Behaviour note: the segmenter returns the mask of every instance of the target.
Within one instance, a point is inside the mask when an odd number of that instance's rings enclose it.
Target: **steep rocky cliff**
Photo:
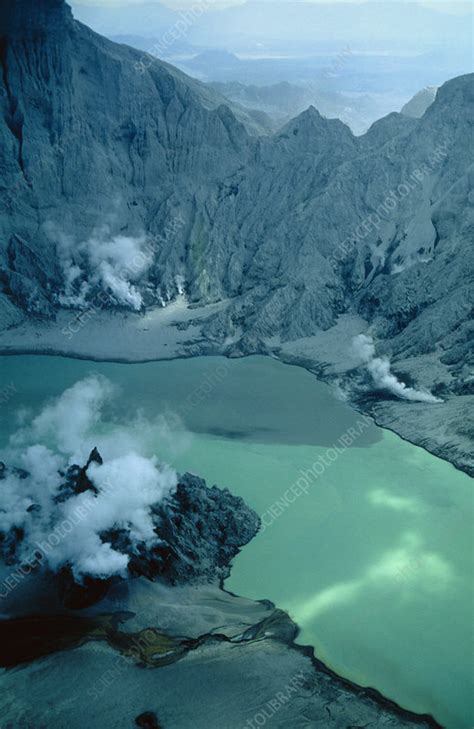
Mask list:
[[[57,256],[57,239],[70,234],[75,244],[88,238],[95,228],[109,223],[111,235],[125,232],[131,236],[144,230],[151,236],[162,234],[168,220],[181,213],[186,222],[167,246],[156,245],[154,266],[148,275],[154,287],[147,301],[157,301],[156,288],[176,294],[175,275],[186,272],[186,279],[197,278],[196,261],[185,253],[196,209],[200,209],[223,175],[230,175],[246,162],[250,145],[247,132],[225,105],[216,106],[216,96],[164,63],[143,66],[142,53],[107,41],[74,21],[65,2],[19,2],[3,4],[0,26],[2,70],[1,94],[2,214],[2,262],[4,290],[16,304],[34,314],[51,315],[55,292],[61,290],[63,274]]]

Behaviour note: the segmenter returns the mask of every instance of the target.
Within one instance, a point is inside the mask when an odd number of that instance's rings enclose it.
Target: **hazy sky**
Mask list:
[[[109,6],[141,4],[145,1],[150,2],[159,2],[173,9],[179,9],[202,2],[214,7],[225,6],[240,4],[246,0],[75,0],[75,5]],[[434,8],[442,12],[461,14],[469,13],[472,9],[472,3],[456,0],[391,0],[392,2],[407,3],[413,2]],[[334,4],[344,2],[360,3],[365,1],[374,2],[381,2],[381,0],[279,0],[286,2],[323,2],[327,4]],[[261,2],[271,2],[274,0],[258,0]]]

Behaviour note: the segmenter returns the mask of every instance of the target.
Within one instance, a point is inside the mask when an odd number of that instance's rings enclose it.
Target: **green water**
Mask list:
[[[172,435],[160,424],[150,425],[148,449],[182,470],[190,470],[239,494],[264,517],[268,526],[238,556],[226,586],[230,591],[254,598],[267,598],[288,611],[301,627],[299,642],[314,645],[318,656],[339,673],[360,684],[373,686],[390,698],[415,711],[428,712],[449,729],[470,729],[473,725],[473,629],[473,481],[448,464],[374,426],[360,428],[361,416],[333,398],[328,388],[303,370],[258,357],[233,361],[211,358],[134,365],[100,364],[56,358],[26,357],[0,358],[4,382],[14,382],[17,391],[0,409],[3,440],[14,428],[12,413],[26,404],[36,409],[45,401],[92,371],[101,373],[120,386],[121,394],[107,416],[127,422],[138,408],[150,421],[165,411]],[[316,478],[307,476],[292,492],[287,490],[322,456]],[[353,428],[350,448],[341,447],[340,438]],[[179,413],[182,428],[171,414]]]

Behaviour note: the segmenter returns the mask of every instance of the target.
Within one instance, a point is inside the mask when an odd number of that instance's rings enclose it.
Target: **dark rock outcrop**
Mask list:
[[[98,493],[97,489],[88,477],[87,471],[92,462],[101,465],[103,461],[96,447],[90,453],[86,466],[81,467],[73,464],[69,467],[64,475],[64,481],[61,486],[59,493],[56,498],[57,503],[65,501],[72,496],[88,491],[94,494]]]
[[[5,480],[9,474],[15,474],[18,478],[23,479],[27,478],[28,472],[23,469],[17,467],[13,467],[7,466],[4,462],[0,462],[0,481]],[[1,483],[0,486],[1,489]]]
[[[154,712],[145,712],[136,717],[135,724],[142,729],[162,729]]]
[[[101,534],[102,541],[110,544],[113,549],[129,557],[128,572],[130,577],[144,576],[151,580],[158,580],[174,585],[198,583],[221,583],[229,575],[231,562],[241,548],[254,537],[260,527],[260,520],[256,513],[248,507],[242,499],[216,487],[209,488],[204,480],[187,473],[180,478],[175,493],[151,507],[157,541],[151,543],[132,541],[127,530],[117,527]],[[64,605],[70,608],[79,609],[93,604],[104,596],[110,586],[121,578],[101,579],[85,576],[78,582],[70,565],[63,565],[57,575],[57,584]],[[63,503],[74,496],[88,491],[94,497],[99,493],[86,472],[91,463],[102,464],[102,456],[94,447],[85,466],[72,465],[63,476],[64,480],[55,502]],[[15,564],[24,538],[24,529],[13,528],[6,533],[0,532],[0,556],[9,564]],[[26,478],[29,474],[18,469],[12,469],[19,478]],[[9,471],[2,463],[1,480]],[[40,504],[34,504],[28,509],[41,511]]]
[[[222,490],[214,486],[209,489],[204,480],[190,474],[186,474],[180,478],[176,491],[172,498],[153,507],[153,518],[161,543],[147,554],[145,548],[139,553],[130,555],[129,571],[134,575],[143,574],[151,578],[161,578],[172,584],[223,581],[230,572],[230,564],[241,548],[255,536],[260,524],[259,517],[245,503],[242,499],[231,494],[227,489]],[[110,540],[115,549],[120,542],[120,534]]]

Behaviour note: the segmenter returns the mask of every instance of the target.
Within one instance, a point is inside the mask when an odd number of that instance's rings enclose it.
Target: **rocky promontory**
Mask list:
[[[133,539],[127,529],[118,526],[99,534],[102,541],[115,551],[128,557],[127,575],[129,579],[140,576],[172,585],[220,583],[229,575],[231,562],[241,548],[254,537],[260,526],[260,518],[242,499],[216,487],[209,488],[203,479],[191,474],[185,474],[178,479],[177,486],[169,496],[152,505],[150,510],[156,538],[150,542]],[[82,607],[92,603],[120,578],[97,579],[84,574],[79,580],[70,564],[62,564],[55,577],[65,604],[69,608]],[[90,512],[95,508],[94,500],[99,491],[87,474],[89,466],[94,463],[102,465],[103,461],[99,451],[94,447],[85,466],[70,465],[66,472],[59,473],[62,480],[55,497],[55,502],[63,505],[80,494],[90,495]],[[13,567],[21,562],[24,551],[25,530],[14,526],[5,532],[0,531],[0,555],[6,564]],[[31,474],[21,469],[9,468],[3,464],[0,473],[0,486],[11,475],[27,480]],[[41,503],[32,503],[28,508],[29,514],[41,521],[45,510]],[[40,550],[35,553],[37,570],[41,569],[45,555]],[[107,486],[113,491],[113,482]]]

